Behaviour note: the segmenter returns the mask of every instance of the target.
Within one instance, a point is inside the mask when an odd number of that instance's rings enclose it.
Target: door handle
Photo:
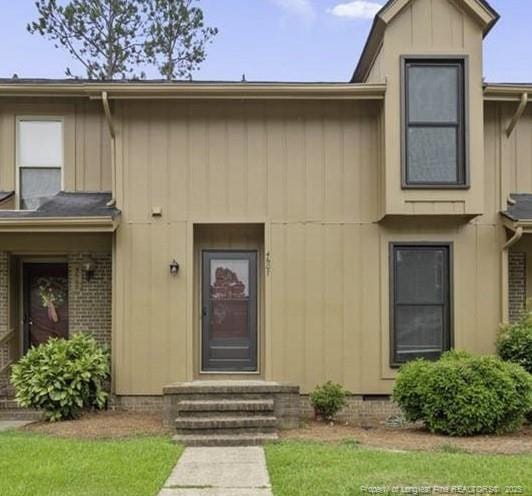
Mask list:
[[[203,305],[201,315],[202,317],[206,317],[207,315],[207,308],[208,307],[204,306]]]

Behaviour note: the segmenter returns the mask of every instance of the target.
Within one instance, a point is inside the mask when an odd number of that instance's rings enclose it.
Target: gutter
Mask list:
[[[532,84],[501,84],[489,83],[484,86],[484,101],[501,101],[518,102],[522,101],[523,95],[525,93],[532,94]]]
[[[233,84],[219,83],[109,83],[89,82],[91,83],[55,83],[48,84],[26,83],[0,84],[0,93],[5,97],[31,96],[36,97],[84,97],[96,100],[103,100],[103,92],[107,93],[107,100],[130,99],[202,99],[235,100],[384,100],[386,84],[368,83],[310,83],[306,84],[296,83],[237,83]]]
[[[37,218],[0,218],[0,232],[76,232],[113,232],[118,228],[119,222],[119,218],[105,217],[57,217]]]

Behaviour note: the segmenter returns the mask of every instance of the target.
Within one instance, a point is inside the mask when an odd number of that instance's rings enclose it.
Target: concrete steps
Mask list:
[[[278,439],[277,430],[280,425],[278,413],[286,403],[285,396],[296,391],[294,387],[263,381],[195,381],[165,387],[165,418],[170,417],[172,425],[176,433],[174,440],[189,446],[250,446],[258,445]]]
[[[274,402],[270,399],[237,400],[227,399],[202,399],[198,400],[185,400],[178,403],[177,408],[178,415],[175,421],[176,435],[173,439],[189,446],[246,446],[259,445],[277,439],[277,419],[274,415]],[[209,397],[213,393],[208,393]]]
[[[209,400],[181,401],[178,405],[178,411],[181,416],[192,415],[197,412],[202,412],[203,416],[211,413],[216,415],[220,412],[231,412],[232,415],[248,415],[249,412],[272,412],[274,409],[274,403],[272,399],[264,400],[258,400]]]
[[[190,434],[199,435],[226,434],[230,435],[239,434],[272,433],[276,432],[276,427],[277,419],[272,416],[252,416],[250,417],[240,416],[234,417],[222,417],[176,418],[176,427],[177,433],[183,435]]]

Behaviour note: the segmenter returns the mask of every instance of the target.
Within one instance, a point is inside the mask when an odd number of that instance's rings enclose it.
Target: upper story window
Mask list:
[[[17,122],[17,190],[20,209],[35,209],[62,190],[63,150],[63,119],[55,117],[18,117]]]
[[[404,59],[404,152],[403,156],[404,166],[403,186],[408,187],[462,187],[467,185],[466,168],[465,107],[464,58],[458,59]]]

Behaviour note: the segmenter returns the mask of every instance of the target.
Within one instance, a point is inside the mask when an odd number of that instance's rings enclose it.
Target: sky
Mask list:
[[[219,33],[208,50],[208,58],[194,75],[195,80],[240,80],[245,73],[247,81],[349,81],[370,28],[373,16],[384,0],[199,0],[208,24],[218,27]],[[27,32],[26,24],[37,16],[33,0],[0,0],[0,77],[10,77],[15,73],[20,77],[64,77],[66,67],[70,65],[77,74],[84,75],[82,71],[63,50],[55,48],[50,41]],[[491,5],[500,13],[501,19],[486,38],[484,46],[484,75],[488,82],[532,82],[532,0],[490,0]],[[157,72],[148,72],[148,77],[158,77]]]

